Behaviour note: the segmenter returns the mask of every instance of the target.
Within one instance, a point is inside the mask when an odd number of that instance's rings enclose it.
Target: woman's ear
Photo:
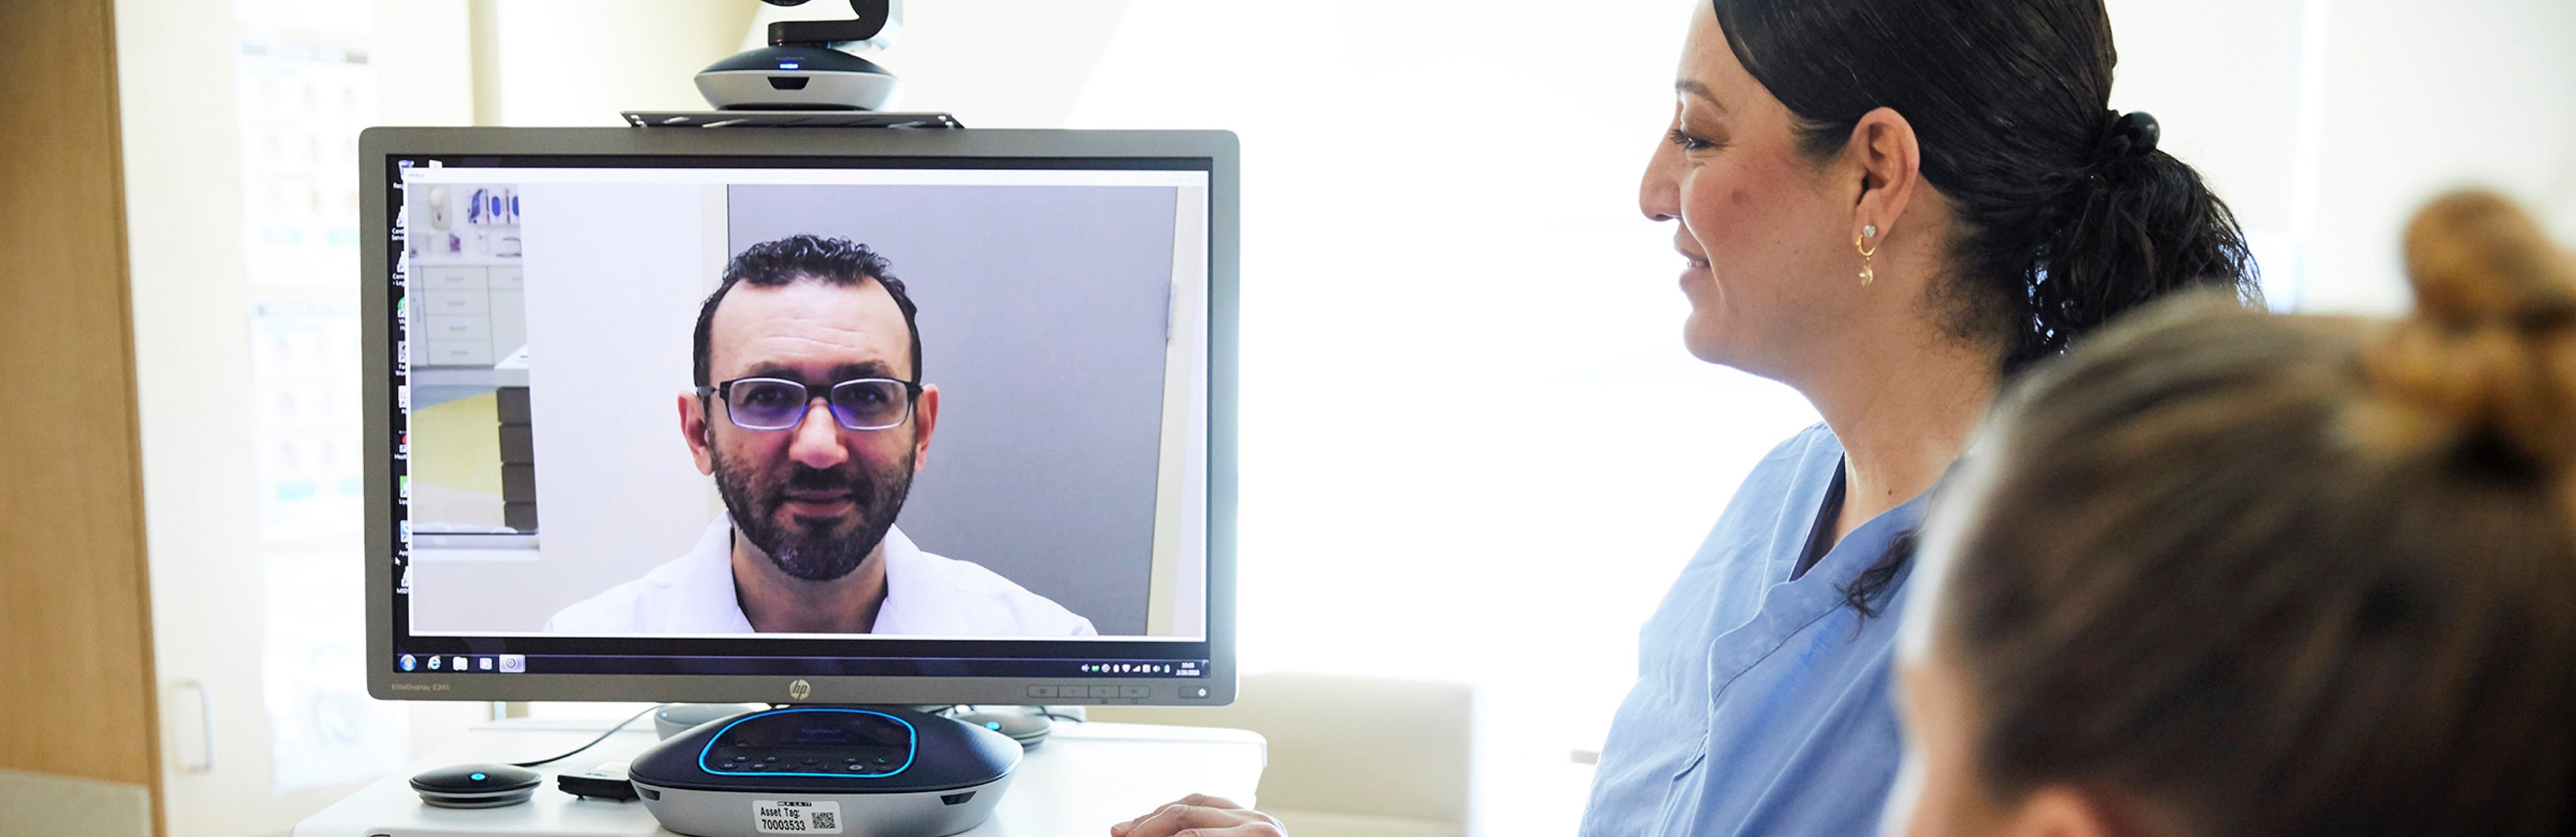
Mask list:
[[[1852,235],[1858,241],[1867,229],[1875,227],[1877,241],[1884,242],[1894,233],[1921,180],[1919,139],[1908,121],[1892,108],[1880,107],[1860,117],[1846,143],[1847,169],[1855,179]]]
[[[2142,837],[2147,833],[2124,821],[2115,812],[2117,807],[2095,794],[2072,786],[2053,785],[2040,788],[2027,796],[2006,818],[2007,827],[2003,833],[2017,837]]]

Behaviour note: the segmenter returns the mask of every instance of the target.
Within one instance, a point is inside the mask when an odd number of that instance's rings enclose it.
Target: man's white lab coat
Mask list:
[[[1098,633],[1088,620],[976,564],[924,552],[896,528],[890,528],[882,543],[888,591],[871,633],[957,637],[1089,636]],[[558,612],[544,626],[548,632],[588,634],[691,634],[750,633],[754,630],[739,605],[731,567],[733,528],[729,517],[719,516],[687,555]]]

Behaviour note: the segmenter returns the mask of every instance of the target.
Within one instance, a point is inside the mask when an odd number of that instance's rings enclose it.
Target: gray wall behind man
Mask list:
[[[1146,629],[1176,191],[1168,187],[855,186],[735,185],[727,192],[732,252],[799,232],[850,239],[883,254],[918,306],[926,382],[940,386],[943,404],[929,454],[897,523],[927,551],[977,563],[1090,619],[1102,634],[1142,634]]]

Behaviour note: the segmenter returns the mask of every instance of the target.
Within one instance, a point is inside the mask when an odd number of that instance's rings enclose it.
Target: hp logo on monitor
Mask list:
[[[788,694],[791,700],[802,701],[810,695],[810,683],[803,679],[797,679],[788,684]]]

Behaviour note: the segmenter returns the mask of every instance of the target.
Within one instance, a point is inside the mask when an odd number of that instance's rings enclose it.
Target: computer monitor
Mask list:
[[[757,702],[829,704],[1227,704],[1233,697],[1237,141],[1227,132],[745,128],[370,128],[361,137],[369,687],[381,699]]]

